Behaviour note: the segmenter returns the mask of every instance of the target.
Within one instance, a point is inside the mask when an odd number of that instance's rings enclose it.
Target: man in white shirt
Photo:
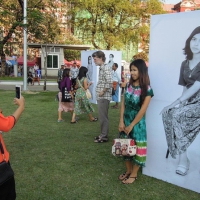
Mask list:
[[[31,72],[33,77],[35,77],[35,72],[34,67],[30,67],[29,70],[29,72]]]
[[[71,80],[73,89],[75,89],[76,81],[76,79],[79,73],[79,70],[76,64],[76,62],[74,62],[73,65],[70,70],[71,74]]]
[[[37,63],[36,61],[34,66],[35,74],[39,68],[38,64]]]
[[[112,72],[113,88],[112,99],[116,104],[113,106],[111,107],[117,109],[118,109],[119,95],[119,88],[121,80],[117,72],[118,66],[117,62],[116,64],[115,62],[112,67],[113,71]]]

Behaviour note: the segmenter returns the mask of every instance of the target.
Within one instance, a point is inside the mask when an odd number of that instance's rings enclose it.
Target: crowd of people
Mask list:
[[[58,118],[57,122],[63,122],[62,111],[71,113],[70,124],[77,124],[78,120],[77,116],[84,113],[88,114],[90,122],[99,122],[100,126],[100,134],[94,138],[94,143],[101,143],[108,142],[109,126],[108,114],[110,102],[114,100],[115,104],[112,108],[119,109],[119,87],[123,88],[121,95],[123,95],[121,101],[119,121],[118,129],[120,133],[120,138],[131,138],[135,141],[137,148],[135,156],[123,156],[126,170],[117,177],[124,184],[130,184],[136,181],[138,176],[138,170],[145,166],[147,151],[147,139],[145,115],[152,97],[154,96],[153,90],[150,85],[150,81],[146,64],[144,60],[140,59],[136,59],[130,63],[130,79],[126,82],[124,76],[122,67],[122,73],[120,78],[117,72],[118,64],[113,61],[114,55],[110,54],[108,64],[105,63],[106,59],[105,55],[103,51],[96,51],[88,58],[91,65],[91,58],[99,69],[98,80],[95,92],[98,110],[98,117],[93,116],[94,109],[86,95],[86,91],[93,83],[88,80],[88,68],[84,66],[78,68],[75,61],[70,70],[63,65],[58,71],[58,79],[57,79],[59,91],[58,96],[59,100],[58,111]],[[181,96],[161,111],[168,145],[169,151],[173,158],[179,155],[179,162],[175,173],[183,176],[186,175],[189,169],[189,160],[187,154],[187,149],[199,133],[200,114],[199,103],[200,95],[199,90],[200,84],[198,75],[200,71],[199,56],[200,27],[196,27],[187,39],[184,50],[186,57],[181,66],[179,84],[185,87]],[[24,109],[24,98],[22,97],[19,99],[15,98],[14,103],[18,105],[17,109],[12,115],[5,117],[0,109],[0,146],[2,150],[0,152],[0,164],[5,161],[10,165],[8,152],[2,136],[1,131],[7,132],[14,127]],[[16,197],[14,176],[0,186],[0,195],[0,199],[15,199]],[[39,69],[38,66],[34,66],[33,71],[29,71],[28,76],[28,83],[34,84],[33,79]],[[72,101],[67,102],[63,102],[63,88],[67,88],[67,92],[71,95]]]
[[[29,82],[31,85],[34,85],[34,82],[37,81],[38,83],[38,85],[40,85],[41,73],[41,68],[40,70],[38,63],[37,65],[37,61],[34,66],[29,68],[29,69],[27,77],[27,82],[29,86]]]
[[[137,178],[137,174],[140,167],[144,167],[146,159],[146,150],[147,146],[146,135],[145,114],[152,96],[153,96],[153,91],[149,84],[150,84],[149,78],[146,65],[144,61],[140,59],[133,61],[130,65],[131,76],[130,81],[126,83],[120,82],[120,78],[115,76],[115,72],[118,66],[115,62],[112,67],[105,63],[106,58],[104,52],[100,51],[96,51],[91,55],[96,66],[99,66],[99,75],[96,87],[96,97],[98,109],[98,118],[93,116],[94,109],[85,92],[93,82],[88,83],[87,76],[88,69],[86,67],[82,66],[78,69],[75,62],[72,69],[65,68],[63,64],[58,72],[59,103],[58,112],[58,122],[63,122],[62,112],[71,112],[71,124],[77,124],[78,119],[77,116],[83,113],[88,114],[90,123],[99,121],[100,125],[100,134],[94,138],[94,143],[103,143],[108,141],[109,125],[108,113],[110,101],[113,99],[112,90],[114,81],[117,81],[118,88],[120,84],[125,88],[124,95],[121,102],[119,126],[120,135],[123,139],[129,137],[134,139],[138,148],[135,156],[131,157],[124,157],[126,169],[126,172],[119,175],[119,179],[125,184],[133,183]],[[7,132],[14,127],[15,124],[18,120],[24,109],[24,99],[22,95],[20,99],[14,99],[14,103],[20,107],[10,116],[6,117],[2,114],[2,110],[0,108],[0,131],[3,131]],[[12,200],[16,198],[14,175],[13,177],[1,185],[0,186],[0,199],[10,199]],[[0,142],[4,148],[5,156],[0,151],[0,163],[4,161],[10,165],[9,160],[9,154],[3,140],[2,134],[0,132]],[[62,102],[62,89],[63,87],[67,88],[68,93],[72,96],[72,101],[68,102]],[[119,106],[117,100],[115,105]]]
[[[83,66],[79,69],[76,64],[76,62],[75,61],[71,69],[65,67],[63,63],[58,71],[58,77],[57,79],[59,91],[58,98],[59,102],[58,115],[58,122],[63,122],[62,116],[62,112],[68,112],[72,113],[71,124],[74,124],[78,122],[78,117],[76,116],[84,113],[87,113],[89,117],[89,121],[93,122],[97,122],[98,118],[92,116],[92,112],[94,112],[94,109],[88,98],[86,96],[85,90],[87,90],[92,83],[92,82],[88,83],[88,81],[86,77],[88,70],[87,68]],[[71,94],[72,100],[73,101],[67,102],[62,102],[62,89],[67,87],[67,91]]]
[[[94,143],[103,143],[108,141],[109,125],[108,113],[110,102],[114,100],[115,104],[112,108],[119,108],[119,88],[124,88],[122,101],[121,103],[119,128],[121,138],[126,138],[128,137],[133,138],[138,146],[136,155],[132,157],[124,157],[126,169],[126,171],[117,177],[125,184],[133,183],[137,178],[138,169],[145,166],[146,157],[147,139],[146,134],[145,113],[153,95],[153,91],[151,87],[146,64],[142,59],[137,59],[130,64],[130,70],[131,76],[129,82],[125,82],[123,71],[120,78],[117,72],[118,64],[112,60],[112,67],[110,67],[111,60],[114,56],[112,54],[108,57],[110,59],[108,64],[105,63],[106,59],[104,52],[100,51],[96,51],[90,56],[93,60],[96,66],[99,66],[99,71],[98,80],[95,93],[98,107],[98,118],[93,116],[92,114],[94,110],[92,105],[86,96],[85,91],[89,88],[92,83],[88,81],[87,76],[88,69],[84,66],[82,66],[78,69],[75,62],[71,69],[65,69],[64,65],[62,65],[58,72],[59,101],[58,116],[58,122],[63,122],[61,113],[70,111],[72,115],[71,124],[76,124],[78,121],[77,115],[81,115],[83,113],[87,113],[91,122],[95,122],[99,121],[100,127],[100,134],[94,138]],[[66,87],[69,93],[71,94],[73,101],[69,102],[62,102],[62,87]]]

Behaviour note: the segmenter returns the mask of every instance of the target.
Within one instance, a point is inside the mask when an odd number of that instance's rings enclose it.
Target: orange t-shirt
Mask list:
[[[113,83],[113,87],[115,91],[116,90],[118,82],[114,81]]]
[[[13,116],[4,117],[2,113],[0,113],[0,140],[4,150],[4,157],[3,156],[0,150],[0,161],[1,163],[4,159],[5,157],[6,162],[10,161],[9,160],[9,154],[4,143],[2,135],[2,131],[7,132],[12,129],[15,123],[15,117]]]

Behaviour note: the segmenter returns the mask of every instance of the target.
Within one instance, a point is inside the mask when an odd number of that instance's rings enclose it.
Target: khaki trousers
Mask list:
[[[106,137],[108,136],[109,128],[108,112],[109,106],[110,101],[106,99],[99,99],[101,100],[97,100],[98,106],[98,116],[100,124],[101,134],[100,136],[102,137]]]

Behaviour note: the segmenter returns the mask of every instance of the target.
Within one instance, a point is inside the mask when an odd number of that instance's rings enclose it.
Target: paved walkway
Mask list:
[[[22,91],[24,90],[23,83],[22,81],[2,81],[1,79],[0,84],[0,90],[15,90],[15,85],[21,85]],[[32,86],[31,85],[27,85],[27,91],[43,91],[44,83],[45,82],[41,80],[39,86],[37,82]],[[46,86],[46,90],[49,91],[59,91],[58,88],[58,86],[56,82],[51,81],[47,81]]]

